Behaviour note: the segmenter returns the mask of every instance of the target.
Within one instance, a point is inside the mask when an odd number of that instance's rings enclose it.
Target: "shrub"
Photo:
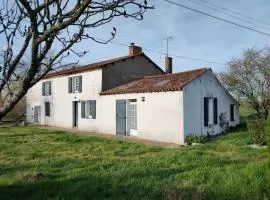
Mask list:
[[[266,132],[268,139],[267,143],[268,147],[268,185],[269,183],[268,187],[270,187],[270,119],[268,119],[267,128],[266,127]],[[268,197],[270,200],[270,189],[268,192]]]
[[[193,134],[188,136],[187,135],[186,140],[187,144],[190,145],[193,143],[205,143],[207,141],[207,137],[205,136],[197,135]]]
[[[252,122],[248,123],[248,129],[252,135],[253,142],[258,145],[262,145],[266,144],[266,122],[263,120],[259,119]]]
[[[26,99],[25,97],[21,99],[8,114],[4,117],[3,121],[10,121],[19,122],[19,121],[24,119],[25,118],[26,106]]]

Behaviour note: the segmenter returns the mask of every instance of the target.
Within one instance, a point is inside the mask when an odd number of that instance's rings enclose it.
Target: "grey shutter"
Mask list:
[[[81,101],[81,118],[85,118],[85,101]]]
[[[204,97],[204,126],[207,127],[208,126],[209,118],[209,111],[208,106],[209,108],[209,102],[207,97]]]
[[[51,111],[50,106],[50,102],[48,102],[48,116],[50,116]]]
[[[42,96],[45,96],[45,82],[42,82]]]
[[[234,121],[234,104],[231,104],[230,107],[230,121]]]
[[[45,102],[45,116],[50,116],[50,102]]]
[[[51,81],[48,82],[49,86],[49,95],[51,95]]]
[[[79,92],[82,92],[82,76],[79,76]]]
[[[90,103],[90,114],[92,117],[92,119],[96,119],[96,100],[91,100]]]
[[[68,80],[68,93],[72,93],[72,77],[69,77]]]
[[[214,118],[214,124],[216,125],[218,122],[218,109],[217,102],[217,98],[214,98],[213,104]]]

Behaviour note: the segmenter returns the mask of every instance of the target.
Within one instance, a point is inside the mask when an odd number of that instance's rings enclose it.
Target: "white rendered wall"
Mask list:
[[[72,75],[76,76],[82,75],[82,93],[68,93],[68,76],[62,76],[41,81],[31,88],[27,94],[27,119],[30,124],[34,122],[34,114],[33,110],[34,106],[41,106],[41,124],[44,125],[54,126],[68,128],[72,128],[72,101],[87,100],[96,100],[96,119],[81,118],[81,103],[78,104],[78,129],[92,132],[96,132],[116,135],[116,99],[137,99],[137,121],[138,137],[141,138],[172,143],[183,144],[184,140],[183,133],[183,95],[182,91],[153,93],[144,93],[124,94],[100,96],[101,88],[101,79],[102,75],[101,70],[94,70],[96,71],[87,72],[80,74]],[[52,96],[42,96],[42,82],[52,80]],[[44,105],[45,101],[51,102],[51,117],[45,117],[45,109]],[[141,101],[141,97],[145,97],[145,102]]]
[[[208,71],[203,75],[195,80],[185,87],[183,91],[184,105],[184,130],[185,136],[190,135],[188,134],[206,135],[208,131],[212,131],[216,134],[221,132],[222,130],[219,124],[220,120],[219,119],[219,115],[222,113],[226,113],[229,121],[230,119],[230,104],[235,104],[235,121],[230,121],[228,125],[233,126],[240,123],[239,114],[239,106],[235,100],[229,95],[227,90],[224,88],[211,71]],[[204,113],[203,108],[204,110],[203,97],[215,97],[218,99],[218,124],[213,126],[212,128],[204,127]]]
[[[101,70],[94,70],[96,71],[86,72],[69,76],[61,76],[43,80],[39,82],[30,89],[27,94],[27,116],[28,122],[33,123],[33,107],[37,105],[41,105],[41,124],[44,125],[56,126],[68,128],[72,128],[72,102],[80,100],[93,100],[98,98],[101,90]],[[79,76],[82,75],[82,93],[68,93],[68,77]],[[52,81],[52,87],[51,96],[42,96],[42,82],[46,81]],[[45,101],[49,101],[51,104],[51,117],[45,117],[45,109],[44,105]],[[92,120],[91,123],[92,127],[97,126],[96,121]],[[79,123],[80,121],[80,103],[79,106]]]
[[[181,91],[176,91],[174,92],[146,93],[125,94],[113,95],[102,96],[101,99],[102,109],[100,110],[100,114],[103,121],[102,125],[99,131],[100,132],[115,134],[116,130],[116,105],[115,103],[117,99],[137,99],[137,121],[138,137],[146,139],[159,141],[179,144],[183,144],[183,120],[182,115],[183,117],[182,107],[183,103]],[[142,97],[145,97],[145,102],[141,101]]]

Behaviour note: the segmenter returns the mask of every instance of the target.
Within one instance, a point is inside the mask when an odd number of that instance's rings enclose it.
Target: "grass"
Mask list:
[[[26,127],[13,127],[0,129],[0,199],[108,199],[219,199],[264,199],[267,194],[267,149],[251,149],[246,145],[250,140],[250,134],[244,131],[221,136],[211,142],[198,146],[181,147],[173,149],[168,149],[109,139],[37,128],[33,126]]]

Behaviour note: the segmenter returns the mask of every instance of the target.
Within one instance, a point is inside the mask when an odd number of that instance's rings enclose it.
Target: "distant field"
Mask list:
[[[47,130],[29,126],[24,127],[0,128],[0,199],[114,199],[225,199],[263,199],[267,192],[267,149],[252,149],[246,146],[250,139],[248,132],[244,131],[221,136],[214,141],[201,146],[183,147],[172,149],[167,149],[103,138],[72,134],[61,131]]]

